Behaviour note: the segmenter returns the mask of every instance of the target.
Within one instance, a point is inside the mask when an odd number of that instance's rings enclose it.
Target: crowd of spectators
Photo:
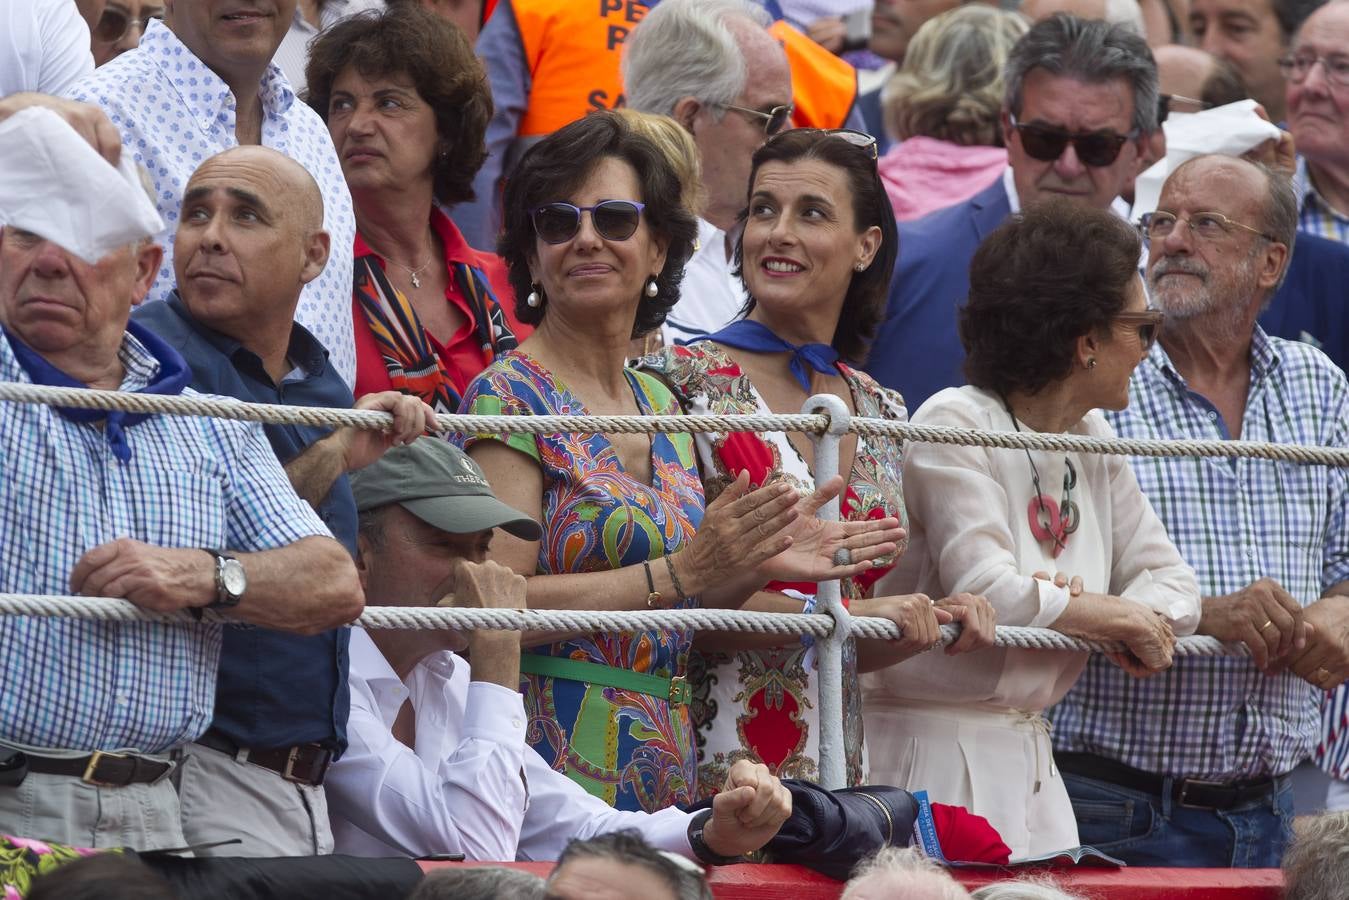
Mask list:
[[[197,614],[174,624],[0,615],[0,831],[27,847],[191,849],[196,857],[464,857],[471,861],[558,861],[549,879],[484,867],[428,877],[416,897],[709,897],[700,868],[771,850],[794,807],[789,785],[822,779],[817,647],[810,637],[655,627],[618,633],[346,628],[366,606],[623,611],[707,608],[815,612],[820,582],[837,579],[850,613],[895,622],[901,639],[849,639],[843,647],[843,765],[848,786],[890,785],[983,817],[1014,860],[1089,845],[1133,865],[1284,868],[1290,898],[1329,898],[1344,881],[1349,784],[1349,468],[1268,461],[999,449],[844,435],[837,476],[819,474],[809,436],[790,433],[443,433],[435,416],[795,414],[813,394],[835,394],[853,416],[996,432],[1349,447],[1349,0],[1114,0],[1002,4],[875,0],[872,13],[772,0],[254,0],[0,0],[0,380],[389,414],[385,432],[0,403],[0,591],[123,598],[149,612]],[[926,851],[889,846],[860,866],[844,897],[970,897]],[[159,897],[158,875],[114,853],[76,860],[34,882],[31,896],[67,896],[110,881]],[[1120,648],[1111,654],[993,647],[996,624],[1038,627]],[[1246,656],[1180,656],[1176,639],[1197,633],[1246,647]],[[1067,897],[1052,881],[981,888],[973,897]],[[952,622],[961,634],[944,652],[929,653]],[[21,136],[42,132],[41,165]]]

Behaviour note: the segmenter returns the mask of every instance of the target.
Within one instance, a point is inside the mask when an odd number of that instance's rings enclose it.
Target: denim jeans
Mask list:
[[[1167,778],[1160,796],[1064,772],[1064,778],[1077,822],[1081,844],[1097,848],[1132,865],[1162,867],[1277,868],[1289,839],[1293,812],[1293,790],[1289,777],[1276,778],[1274,793],[1258,801],[1222,811],[1182,807],[1171,799],[1172,779]]]

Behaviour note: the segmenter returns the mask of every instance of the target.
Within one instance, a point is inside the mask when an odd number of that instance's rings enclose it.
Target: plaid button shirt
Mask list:
[[[1296,193],[1299,199],[1299,230],[1343,243],[1349,243],[1349,217],[1335,210],[1318,193],[1312,183],[1305,158],[1299,156],[1293,182]]]
[[[1094,655],[1080,681],[1056,709],[1055,748],[1098,754],[1153,773],[1225,781],[1285,774],[1310,755],[1319,732],[1321,692],[1289,673],[1267,678],[1245,657],[1180,657],[1170,670],[1145,680],[1132,679],[1100,656]],[[1305,607],[1349,574],[1349,470],[1251,459],[1204,459],[1175,457],[1132,459],[1137,478],[1183,556],[1195,569],[1204,597],[1230,594],[1263,577],[1272,577]],[[1320,352],[1305,345],[1268,337],[1257,327],[1251,351],[1252,373],[1242,424],[1242,439],[1340,447],[1349,446],[1349,387],[1344,374]],[[1188,387],[1158,343],[1133,374],[1128,409],[1108,416],[1121,437],[1175,439],[1229,439],[1227,426],[1211,403]]]
[[[125,464],[116,459],[100,426],[72,421],[45,406],[0,402],[0,592],[68,595],[70,573],[87,550],[122,537],[175,548],[229,548],[244,552],[276,548],[308,536],[329,534],[313,510],[296,496],[258,424],[158,415],[125,429],[133,457]],[[99,622],[91,620],[0,616],[0,742],[33,748],[162,751],[199,737],[211,720],[222,626]],[[158,374],[159,361],[135,338],[127,334],[119,354],[126,371],[121,390],[138,390]],[[7,340],[0,334],[0,380],[30,382]]]

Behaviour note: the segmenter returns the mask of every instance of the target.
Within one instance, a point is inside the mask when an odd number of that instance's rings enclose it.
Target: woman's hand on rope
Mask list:
[[[1121,624],[1122,632],[1119,638],[1127,645],[1128,650],[1124,652],[1107,654],[1108,658],[1133,678],[1147,678],[1172,666],[1176,638],[1169,623],[1160,613],[1128,600],[1116,598],[1122,606],[1131,607]]]
[[[849,611],[853,616],[885,618],[895,623],[902,633],[899,639],[869,639],[859,645],[859,671],[869,671],[898,663],[930,649],[941,640],[940,626],[954,621],[953,613],[948,609],[938,609],[928,595],[920,593],[856,599],[850,602]]]
[[[844,479],[837,475],[820,485],[810,497],[802,498],[797,507],[798,516],[790,523],[785,532],[790,547],[764,561],[759,570],[764,579],[789,582],[814,582],[852,577],[873,568],[877,560],[893,555],[905,534],[897,518],[891,518],[845,522],[829,522],[816,518],[817,511],[844,490]]]
[[[962,627],[960,637],[944,650],[947,655],[956,655],[993,646],[996,635],[997,612],[984,596],[967,593],[959,593],[935,602],[936,610],[948,612]]]

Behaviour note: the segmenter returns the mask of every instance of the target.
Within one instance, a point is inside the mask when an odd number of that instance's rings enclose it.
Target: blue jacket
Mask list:
[[[968,267],[977,247],[1010,213],[1010,204],[1001,177],[971,198],[912,222],[899,222],[899,257],[892,280],[886,313],[864,369],[883,385],[901,392],[911,413],[938,390],[967,383],[962,369],[965,353],[958,335],[957,312],[969,293]],[[1284,283],[1259,321],[1269,334],[1315,344],[1343,369],[1349,356],[1349,246],[1300,232]]]
[[[966,384],[962,369],[964,351],[957,333],[957,310],[967,297],[969,288],[968,266],[979,244],[1010,214],[1010,203],[1001,178],[967,200],[910,222],[899,222],[899,256],[891,285],[885,318],[878,331],[865,370],[881,384],[901,392],[911,413],[933,394],[946,387]]]

